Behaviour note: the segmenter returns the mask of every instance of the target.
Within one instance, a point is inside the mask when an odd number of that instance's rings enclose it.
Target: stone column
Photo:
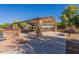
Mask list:
[[[37,30],[36,31],[37,37],[41,37],[42,35],[42,22],[43,21],[39,20],[37,26]]]
[[[55,22],[54,29],[56,33],[57,31],[57,24]]]

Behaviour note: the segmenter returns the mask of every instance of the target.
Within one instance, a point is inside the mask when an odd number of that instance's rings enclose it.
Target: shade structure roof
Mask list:
[[[42,20],[43,23],[54,23],[52,24],[56,23],[56,22],[53,16],[49,16],[51,17],[48,17],[36,18],[24,21],[21,22],[27,22],[29,24],[34,25],[38,25],[39,24],[39,20]]]

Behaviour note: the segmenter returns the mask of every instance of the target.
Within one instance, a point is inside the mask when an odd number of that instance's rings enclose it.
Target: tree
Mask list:
[[[69,18],[65,15],[67,14],[63,14],[61,17],[63,26],[66,27],[68,26],[69,20],[68,22]]]
[[[62,27],[62,25],[63,27],[62,22],[57,22],[57,25],[58,27]]]
[[[62,21],[66,28],[69,26],[74,26],[75,24],[76,19],[74,18],[79,12],[79,8],[76,6],[68,6],[63,12],[61,17]]]
[[[1,28],[9,28],[10,26],[10,24],[8,23],[4,23],[0,25]]]
[[[76,28],[79,28],[79,15],[77,15],[73,18]]]
[[[18,25],[19,22],[15,21],[12,23],[12,27],[15,29],[19,29],[20,27],[19,23]]]
[[[21,28],[26,28],[30,25],[29,24],[25,22],[21,22],[23,23],[20,23]]]
[[[19,28],[18,25],[19,24],[13,23],[12,26],[14,29],[18,29]]]

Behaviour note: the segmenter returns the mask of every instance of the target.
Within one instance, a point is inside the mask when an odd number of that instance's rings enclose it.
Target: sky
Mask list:
[[[8,23],[6,22],[11,23],[12,23],[12,22],[17,20],[21,21],[33,19],[33,18],[44,17],[53,16],[54,17],[56,21],[60,21],[61,20],[60,17],[64,9],[68,6],[70,5],[68,4],[0,4],[0,24],[4,23]]]

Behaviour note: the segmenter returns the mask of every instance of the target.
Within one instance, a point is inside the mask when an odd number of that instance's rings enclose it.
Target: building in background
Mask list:
[[[25,22],[29,24],[30,25],[31,25],[29,30],[33,31],[37,30],[38,27],[40,27],[40,30],[43,31],[57,31],[57,27],[56,22],[54,18],[55,17],[49,16],[51,17],[46,17],[36,18],[24,21],[19,22],[16,24],[19,24]],[[23,28],[22,27],[22,29],[23,29]]]
[[[32,24],[32,30],[36,30],[37,26],[39,26],[42,31],[57,31],[56,21],[55,21],[54,17],[50,16],[51,17],[47,17],[35,18],[30,20],[24,21],[22,22],[26,22],[30,24],[31,26]]]

